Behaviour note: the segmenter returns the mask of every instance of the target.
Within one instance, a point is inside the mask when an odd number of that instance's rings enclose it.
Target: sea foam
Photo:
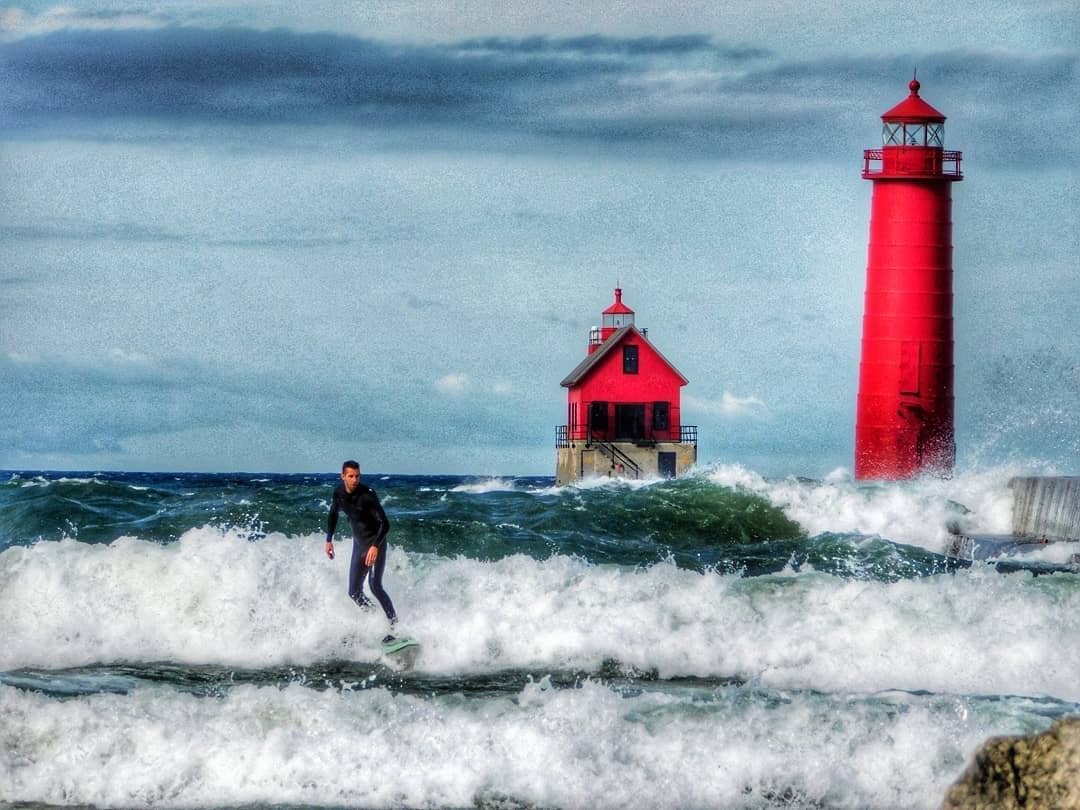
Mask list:
[[[1048,695],[1067,700],[1080,700],[1080,594],[1075,575],[998,574],[986,567],[893,582],[843,578],[807,569],[755,577],[688,570],[669,563],[639,566],[600,565],[560,554],[541,560],[518,554],[491,561],[409,552],[391,547],[384,581],[402,617],[402,630],[423,641],[422,668],[433,673],[478,673],[516,669],[597,671],[614,664],[667,677],[743,678],[774,687],[869,692],[886,689],[923,690],[939,693]],[[0,669],[73,667],[105,662],[160,661],[256,668],[334,660],[377,661],[386,623],[380,612],[361,612],[346,595],[347,559],[326,560],[319,534],[297,539],[274,533],[255,541],[227,529],[203,528],[186,532],[177,543],[161,545],[126,536],[109,544],[84,544],[70,539],[7,549],[0,554],[0,614],[5,617]]]
[[[854,481],[846,470],[838,470],[821,482],[797,478],[767,479],[739,465],[716,465],[702,470],[698,473],[716,484],[749,491],[764,497],[812,535],[828,532],[875,536],[940,552],[948,544],[950,522],[971,533],[1007,534],[1011,529],[1013,495],[1008,486],[1009,480],[1023,471],[1019,468],[999,467],[990,470],[960,473],[951,478],[928,477],[890,483]]]
[[[993,729],[1026,730],[1050,723],[1015,703],[1004,720],[1000,703],[964,698],[831,696],[804,692],[764,692],[756,687],[621,692],[594,680],[559,690],[545,679],[524,682],[519,694],[472,702],[451,694],[421,698],[380,689],[321,691],[295,684],[278,687],[236,686],[220,697],[205,698],[159,689],[140,689],[125,695],[93,695],[62,701],[0,685],[1,800],[108,806],[210,806],[252,804],[383,807],[550,806],[573,808],[683,808],[804,806],[934,807],[974,747]]]

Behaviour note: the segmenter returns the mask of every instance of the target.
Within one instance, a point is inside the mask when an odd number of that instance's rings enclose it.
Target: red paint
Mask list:
[[[961,180],[961,152],[948,152],[943,149],[945,117],[919,97],[919,82],[911,80],[909,97],[883,115],[883,148],[865,151],[863,178],[873,180],[862,343],[856,422],[854,470],[856,479],[903,479],[925,472],[948,474],[956,461],[954,440],[951,183]]]
[[[680,401],[681,389],[688,382],[634,324],[634,311],[621,302],[622,290],[616,288],[614,304],[602,312],[602,327],[591,334],[587,357],[561,382],[568,390],[567,438],[572,441],[681,441]],[[637,355],[637,373],[626,371],[624,357],[626,347],[634,347]]]

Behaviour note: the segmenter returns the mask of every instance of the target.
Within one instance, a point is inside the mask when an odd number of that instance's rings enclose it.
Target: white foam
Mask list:
[[[585,491],[596,490],[619,490],[624,489],[639,490],[670,482],[668,480],[657,476],[647,476],[640,478],[589,475],[561,487],[553,486],[542,491],[545,494],[557,494],[567,491],[581,490]]]
[[[524,684],[518,696],[463,700],[457,695],[423,698],[372,688],[356,691],[319,691],[294,684],[283,688],[238,686],[222,697],[202,698],[161,689],[140,689],[126,695],[100,694],[62,701],[0,685],[5,766],[0,773],[0,800],[105,806],[217,806],[235,804],[461,807],[504,801],[571,808],[685,808],[770,806],[789,789],[794,797],[789,806],[935,807],[977,743],[994,732],[1015,731],[1031,719],[1015,706],[1013,718],[970,699],[828,697],[806,693],[764,695],[751,687],[723,687],[712,692],[648,691],[626,697],[592,680],[572,689],[553,689],[546,680]]]
[[[485,494],[495,492],[511,492],[516,490],[515,483],[511,480],[500,478],[491,478],[480,481],[467,483],[456,485],[449,489],[450,492],[473,494]]]
[[[64,476],[56,478],[48,478],[41,475],[37,475],[31,478],[24,479],[18,473],[14,473],[8,480],[10,482],[21,482],[20,487],[24,488],[47,487],[57,483],[76,484],[92,484],[101,485],[106,483],[97,477],[85,478],[76,478]]]
[[[855,482],[845,470],[837,470],[821,482],[792,478],[769,480],[739,465],[717,465],[699,473],[717,484],[758,494],[774,504],[812,536],[827,532],[867,535],[941,551],[949,541],[948,524],[956,520],[967,533],[1005,534],[1011,530],[1013,493],[1008,487],[1009,480],[1023,471],[1005,467],[984,471],[960,473],[949,479],[927,477],[909,481],[880,483]]]
[[[1034,561],[1054,563],[1073,563],[1080,560],[1080,542],[1062,542],[1049,543],[1030,549],[1026,547],[1022,555],[1018,555],[1025,561]]]
[[[746,676],[769,686],[864,692],[896,688],[944,693],[1047,695],[1080,700],[1080,593],[1075,576],[1000,575],[980,566],[956,574],[893,582],[849,580],[812,572],[753,578],[689,571],[664,562],[645,569],[593,564],[560,555],[541,561],[520,555],[488,562],[390,549],[385,580],[407,632],[424,642],[423,668],[435,673],[570,669],[596,671],[608,658],[665,676]],[[65,540],[7,549],[0,556],[0,613],[4,618],[0,668],[77,666],[96,662],[159,661],[258,667],[341,659],[375,662],[386,623],[380,612],[361,613],[346,596],[347,554],[332,562],[322,555],[322,537],[290,538],[275,533],[252,543],[236,532],[207,528],[186,532],[178,542],[166,546],[125,537],[105,546]]]

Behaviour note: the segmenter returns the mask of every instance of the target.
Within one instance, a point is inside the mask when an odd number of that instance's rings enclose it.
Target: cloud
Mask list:
[[[118,365],[145,365],[151,362],[150,358],[145,354],[141,352],[132,352],[118,348],[114,348],[110,350],[108,357],[111,362]]]
[[[8,78],[0,88],[0,120],[8,128],[55,125],[72,115],[88,121],[135,117],[192,122],[342,124],[367,130],[416,131],[426,145],[434,136],[484,149],[492,138],[510,139],[518,147],[568,140],[617,147],[663,149],[676,153],[800,159],[857,155],[876,125],[867,100],[880,99],[882,108],[900,100],[913,64],[918,64],[926,95],[953,115],[957,102],[972,106],[961,111],[996,159],[1012,161],[1032,156],[1030,147],[1018,156],[1016,144],[1039,144],[1038,160],[1071,159],[1080,154],[1075,133],[1080,127],[1074,99],[1080,93],[1077,52],[1051,53],[1036,57],[999,52],[937,52],[790,60],[763,49],[728,46],[707,35],[623,38],[596,35],[568,38],[488,38],[441,44],[410,45],[333,34],[155,25],[152,14],[141,24],[123,15],[55,15],[35,18],[45,34],[2,43],[0,53]],[[23,30],[25,25],[10,13],[8,26]]]
[[[468,375],[464,373],[450,373],[436,380],[434,384],[435,389],[441,393],[451,396],[459,396],[467,392],[471,387],[471,381]]]
[[[278,30],[171,28],[151,30],[68,31],[10,42],[2,47],[9,74],[20,86],[5,90],[0,107],[21,114],[69,114],[87,117],[160,116],[255,122],[273,121],[334,122],[386,125],[414,124],[462,118],[476,124],[507,113],[515,88],[540,76],[553,85],[568,84],[585,75],[609,72],[615,68],[601,59],[572,59],[539,55],[527,60],[447,46],[407,46],[325,34],[301,34]]]
[[[595,34],[583,36],[562,38],[539,36],[522,38],[492,37],[462,41],[457,47],[464,51],[499,53],[515,55],[608,56],[639,56],[707,54],[740,61],[764,58],[771,54],[767,49],[744,46],[727,46],[716,43],[708,34],[694,34],[662,37],[648,36],[632,38],[621,38]]]
[[[357,422],[375,426],[386,434],[407,437],[417,434],[416,422],[362,385],[350,380],[348,391],[338,391],[325,383],[318,389],[306,378],[291,379],[279,371],[236,369],[232,364],[179,358],[164,359],[122,348],[114,348],[95,356],[72,357],[8,352],[0,357],[0,375],[8,384],[0,388],[0,411],[19,417],[0,424],[0,444],[6,453],[62,452],[77,456],[99,451],[104,445],[116,449],[135,439],[180,432],[247,427],[256,432],[261,428],[307,431],[324,439],[355,440]]]
[[[760,418],[767,414],[768,409],[764,401],[755,396],[740,397],[725,390],[719,400],[708,400],[689,394],[683,394],[683,403],[686,410],[712,416],[718,416],[726,418]]]
[[[704,34],[668,37],[487,38],[446,44],[410,45],[326,34],[168,26],[152,15],[141,22],[123,15],[39,15],[37,26],[53,32],[0,45],[9,79],[0,90],[0,114],[14,122],[68,114],[90,119],[135,116],[250,122],[346,123],[364,127],[440,126],[452,129],[471,128],[551,138],[601,139],[614,143],[664,143],[718,153],[736,148],[743,154],[821,150],[865,133],[865,98],[895,98],[915,62],[930,92],[947,86],[953,95],[980,101],[996,116],[1007,109],[1041,114],[1004,116],[994,128],[1040,127],[1047,118],[1074,123],[1077,53],[1058,53],[1033,58],[996,52],[906,54],[791,61],[763,49],[729,47]],[[10,11],[8,28],[26,28]],[[821,132],[830,132],[829,144],[822,144]]]
[[[462,372],[448,373],[434,381],[433,387],[442,394],[453,397],[458,397],[477,390],[477,385],[469,374]],[[501,397],[511,396],[515,393],[515,389],[508,381],[499,380],[491,383],[489,390],[491,394]]]
[[[171,243],[188,241],[188,237],[158,228],[144,226],[136,223],[113,223],[109,224],[93,223],[70,219],[47,222],[38,222],[28,225],[17,225],[0,223],[0,239],[7,241],[43,241],[66,240],[83,241],[88,240]]]
[[[112,10],[82,11],[64,6],[53,6],[35,15],[14,7],[0,9],[0,38],[11,39],[45,34],[66,30],[110,30],[153,29],[166,26],[174,20],[161,14],[130,10]]]

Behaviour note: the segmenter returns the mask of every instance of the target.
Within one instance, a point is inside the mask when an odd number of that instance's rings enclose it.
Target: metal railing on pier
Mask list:
[[[681,425],[679,443],[690,444],[697,448],[698,442],[698,425]],[[555,429],[555,448],[570,448],[571,437],[568,425],[558,425]],[[583,435],[573,437],[578,441],[583,441],[589,446],[597,441],[586,430]],[[668,441],[664,438],[650,437],[647,441],[658,442]],[[624,441],[636,441],[631,438]]]
[[[567,425],[556,426],[556,440],[555,444],[556,448],[568,448],[570,445]]]
[[[614,445],[606,442],[595,442],[593,446],[597,448],[610,459],[612,468],[621,467],[619,475],[631,475],[636,479],[641,477],[641,468],[633,459]]]

